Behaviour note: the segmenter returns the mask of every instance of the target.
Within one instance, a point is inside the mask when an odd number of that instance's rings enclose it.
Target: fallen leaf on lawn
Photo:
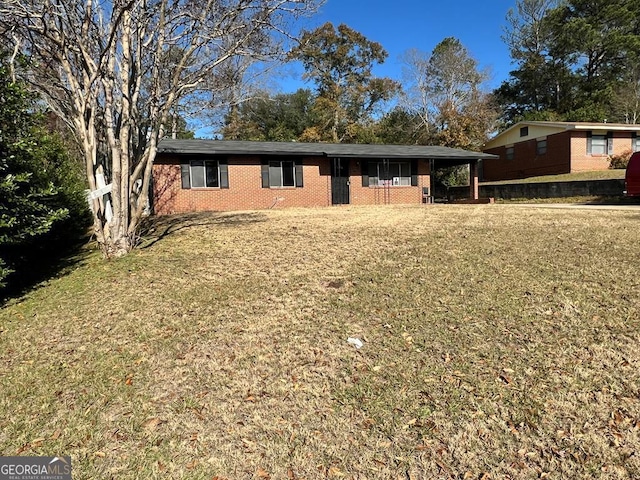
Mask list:
[[[43,438],[37,438],[33,440],[30,443],[32,447],[40,447],[43,443],[45,439]]]
[[[25,451],[27,451],[30,447],[30,443],[29,445],[28,443],[23,445],[16,450],[16,455],[19,455]]]
[[[262,468],[258,468],[256,475],[260,478],[269,479],[271,478],[269,473],[263,469]]]
[[[151,431],[155,430],[161,423],[163,423],[161,419],[157,417],[153,417],[148,419],[142,424],[143,429]]]
[[[56,440],[60,437],[62,433],[60,429],[58,429],[54,431],[50,438],[52,440]]]
[[[343,477],[346,475],[336,467],[334,466],[329,468],[328,473],[329,477]]]
[[[94,454],[95,457],[103,458],[107,455],[103,452],[101,451],[98,451],[94,452]]]

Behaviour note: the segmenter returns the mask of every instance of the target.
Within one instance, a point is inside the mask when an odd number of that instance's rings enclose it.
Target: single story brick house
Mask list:
[[[156,214],[163,214],[211,210],[224,211],[294,206],[299,207],[311,207],[347,204],[417,204],[429,201],[432,190],[431,171],[435,161],[440,165],[469,165],[471,174],[469,193],[470,199],[478,199],[478,161],[496,158],[490,154],[433,146],[417,146],[236,141],[193,139],[185,140],[163,139],[159,144],[157,157],[153,167],[153,209]]]
[[[640,150],[640,125],[600,123],[523,121],[501,132],[485,145],[484,152],[496,155],[501,159],[482,163],[480,177],[482,181],[493,181],[525,178],[535,176],[561,174],[592,170],[606,170],[609,165],[609,156],[631,150],[636,151]]]

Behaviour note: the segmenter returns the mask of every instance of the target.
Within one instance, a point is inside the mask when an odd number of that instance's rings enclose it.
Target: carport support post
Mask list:
[[[474,160],[470,162],[470,200],[479,200],[478,167],[478,160]]]

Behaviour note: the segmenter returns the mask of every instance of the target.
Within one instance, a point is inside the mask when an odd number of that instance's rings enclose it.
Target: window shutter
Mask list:
[[[361,160],[361,166],[362,186],[365,187],[369,187],[369,162],[366,160]]]
[[[191,188],[190,179],[190,166],[189,162],[182,162],[181,165],[181,176],[182,188],[185,189],[189,189]]]
[[[591,132],[587,132],[587,154],[590,155],[592,154],[592,134]]]
[[[303,164],[302,160],[296,160],[295,163],[295,184],[297,188],[299,188],[303,187]]]
[[[613,153],[613,132],[608,132],[607,135],[607,153],[608,155],[612,155]]]
[[[262,161],[261,170],[262,188],[268,188],[270,187],[269,180],[269,163],[267,159],[263,158]]]
[[[418,161],[419,160],[415,159],[411,161],[411,185],[414,186],[418,186]]]
[[[228,159],[223,159],[219,161],[220,186],[220,188],[225,189],[229,189],[228,166]]]

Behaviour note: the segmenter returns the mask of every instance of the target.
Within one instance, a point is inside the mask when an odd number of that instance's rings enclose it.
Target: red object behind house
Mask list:
[[[640,152],[635,152],[631,157],[626,170],[625,181],[626,196],[640,196]]]

